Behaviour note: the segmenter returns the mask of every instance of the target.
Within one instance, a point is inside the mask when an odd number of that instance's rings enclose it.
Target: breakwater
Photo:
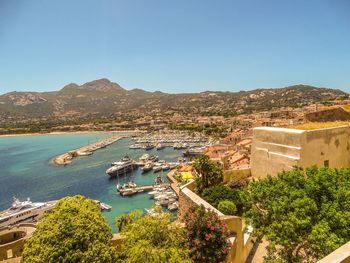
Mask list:
[[[53,163],[57,165],[66,165],[71,163],[73,159],[74,158],[80,156],[85,156],[92,155],[94,151],[104,148],[126,137],[127,136],[123,136],[117,135],[119,136],[113,136],[103,140],[90,144],[87,145],[77,149],[69,151],[56,157],[52,160]]]

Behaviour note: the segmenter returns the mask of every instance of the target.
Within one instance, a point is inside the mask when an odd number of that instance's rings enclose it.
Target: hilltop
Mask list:
[[[317,102],[322,102],[340,97],[348,94],[340,90],[321,88],[305,85],[298,85],[281,88],[267,89],[258,89],[250,91],[230,92],[208,91],[197,93],[189,93],[171,94],[157,91],[150,92],[139,89],[126,90],[119,85],[107,79],[99,79],[80,85],[73,83],[67,85],[58,91],[48,92],[11,92],[0,96],[0,123],[22,122],[30,120],[80,118],[90,118],[95,117],[104,118],[126,116],[145,116],[153,113],[168,112],[183,114],[206,115],[216,115],[233,116],[238,114],[254,112],[287,106],[297,107]]]

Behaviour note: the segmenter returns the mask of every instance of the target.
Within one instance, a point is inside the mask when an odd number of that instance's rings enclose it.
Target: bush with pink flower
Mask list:
[[[229,234],[226,225],[221,222],[217,214],[210,210],[206,210],[203,206],[190,209],[185,218],[187,233],[186,245],[190,251],[190,256],[193,262],[220,262],[224,261],[229,251],[229,246],[228,240]]]

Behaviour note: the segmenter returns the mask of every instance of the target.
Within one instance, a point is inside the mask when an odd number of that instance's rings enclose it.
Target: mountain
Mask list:
[[[107,117],[112,116],[143,116],[155,113],[170,112],[186,113],[206,115],[233,115],[242,113],[266,110],[283,106],[301,106],[316,102],[321,102],[349,94],[339,90],[302,85],[297,85],[283,88],[271,89],[259,89],[250,91],[228,92],[207,91],[198,93],[169,94],[157,91],[149,92],[139,89],[126,90],[117,84],[105,79],[99,79],[80,85],[73,83],[67,85],[58,91],[48,92],[11,92],[0,96],[0,123],[37,119],[60,118],[79,118],[89,116]]]

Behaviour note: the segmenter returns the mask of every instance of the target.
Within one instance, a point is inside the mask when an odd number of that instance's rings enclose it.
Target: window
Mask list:
[[[12,258],[13,257],[13,253],[12,249],[8,249],[6,252],[7,256],[6,254],[7,259]]]
[[[329,160],[325,160],[324,163],[324,167],[329,167]]]

